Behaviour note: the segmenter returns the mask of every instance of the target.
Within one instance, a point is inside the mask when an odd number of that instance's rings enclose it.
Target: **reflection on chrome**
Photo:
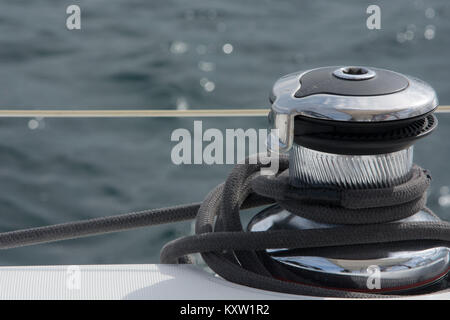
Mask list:
[[[325,286],[367,290],[366,284],[371,275],[370,266],[378,266],[380,274],[381,289],[397,288],[404,287],[424,286],[435,282],[444,276],[450,267],[450,252],[449,248],[431,243],[408,242],[403,244],[399,247],[394,245],[384,244],[381,248],[374,246],[342,247],[323,250],[315,249],[314,252],[295,249],[266,249],[267,254],[275,261],[283,265],[296,274],[312,279]],[[336,225],[319,223],[293,214],[283,209],[279,205],[274,205],[261,212],[251,220],[248,226],[248,230],[253,231],[282,230],[300,230],[339,227]],[[429,221],[437,221],[436,217],[425,211],[419,211],[416,215],[400,220],[402,222]]]

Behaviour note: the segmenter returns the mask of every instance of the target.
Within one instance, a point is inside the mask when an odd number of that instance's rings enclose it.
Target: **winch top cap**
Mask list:
[[[376,70],[364,67],[341,67],[339,68],[331,67],[317,69],[304,73],[300,79],[300,88],[294,94],[295,98],[300,98],[316,94],[329,94],[349,96],[374,96],[390,94],[404,90],[408,87],[408,79],[402,75],[391,71],[376,69]]]
[[[435,109],[439,103],[434,89],[426,83],[418,79],[387,70],[371,67],[335,66],[333,67],[326,67],[293,73],[280,78],[275,84],[271,95],[272,111],[277,113],[301,115],[321,119],[340,121],[361,121],[365,122],[380,121],[387,121],[405,119],[425,114]]]
[[[284,152],[290,149],[294,140],[294,124],[303,119],[326,121],[327,133],[338,130],[349,131],[371,133],[384,133],[385,137],[391,133],[401,139],[415,140],[426,135],[433,130],[437,122],[432,119],[420,130],[407,136],[398,135],[398,129],[406,128],[411,132],[409,123],[418,121],[430,114],[438,105],[438,100],[434,89],[426,83],[418,79],[395,72],[378,68],[355,66],[335,66],[315,69],[293,73],[280,78],[274,85],[270,99],[272,104],[269,118],[272,128],[278,129],[279,142],[274,146],[276,139],[270,138],[269,148],[274,151],[278,150]],[[300,133],[295,127],[295,136],[303,136],[295,142],[306,141],[304,137],[313,134],[317,139],[317,133],[318,124],[312,123],[310,130]],[[377,148],[373,150],[378,153],[393,148]],[[342,139],[341,135],[330,140]],[[380,131],[380,125],[385,127]],[[352,155],[357,150],[351,150]],[[344,148],[344,152],[351,152]]]

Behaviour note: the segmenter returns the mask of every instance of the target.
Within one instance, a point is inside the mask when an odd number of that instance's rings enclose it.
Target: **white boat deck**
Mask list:
[[[138,265],[91,265],[69,266],[35,266],[13,267],[0,267],[0,299],[174,299],[203,300],[214,299],[225,300],[229,299],[238,300],[295,299],[319,299],[316,297],[296,296],[265,291],[234,284],[208,273],[198,266],[192,265],[170,265],[140,264]],[[450,291],[445,293],[428,295],[418,297],[424,299],[450,299]]]

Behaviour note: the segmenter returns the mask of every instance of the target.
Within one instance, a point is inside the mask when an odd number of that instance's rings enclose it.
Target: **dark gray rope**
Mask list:
[[[65,223],[47,226],[0,233],[0,249],[7,249],[24,246],[77,238],[102,234],[127,230],[152,225],[162,224],[194,219],[200,206],[199,202],[194,204],[184,205],[158,209],[148,210],[120,215]]]
[[[426,191],[430,184],[431,177],[427,171],[417,166],[413,166],[410,178],[407,182],[391,187],[374,189],[370,188],[357,190],[315,186],[293,186],[289,183],[288,170],[275,177],[261,176],[252,179],[252,190],[261,195],[275,199],[285,209],[299,216],[319,222],[333,224],[361,224],[382,223],[400,220],[416,213],[426,206]],[[300,206],[298,201],[302,201]]]
[[[380,297],[377,295],[321,288],[303,284],[287,282],[273,278],[256,254],[258,250],[281,248],[313,248],[346,245],[380,243],[411,240],[433,240],[450,241],[450,225],[444,222],[384,223],[387,219],[383,214],[377,218],[367,217],[361,209],[365,201],[373,214],[382,213],[386,210],[377,203],[360,199],[372,191],[364,191],[358,193],[326,187],[304,188],[296,188],[288,185],[285,174],[270,178],[257,175],[261,165],[237,165],[224,183],[212,191],[205,199],[200,207],[196,222],[196,235],[177,239],[167,244],[162,251],[160,260],[164,263],[176,263],[184,260],[186,255],[199,252],[210,268],[218,274],[229,281],[256,288],[294,294],[321,296],[359,298]],[[240,204],[252,192],[258,192],[265,197],[277,198],[280,204],[286,206],[282,201],[294,201],[294,213],[303,214],[296,209],[306,204],[320,206],[324,213],[322,217],[325,222],[336,221],[336,210],[353,210],[342,206],[348,205],[357,209],[341,222],[349,224],[360,213],[370,224],[350,225],[332,229],[266,231],[262,232],[244,232],[239,217]],[[406,217],[417,213],[417,206],[411,206],[411,202],[418,203],[419,207],[424,205],[423,200],[424,193],[429,184],[430,176],[420,168],[414,167],[410,183],[385,190],[379,190],[375,193],[394,206],[398,212],[392,212],[397,217]],[[288,159],[280,158],[280,169],[285,170],[288,166]],[[357,205],[353,204],[351,200],[353,194]]]
[[[114,216],[67,223],[51,226],[0,233],[0,248],[4,249],[120,231],[135,228],[192,219],[196,217],[196,235],[180,238],[166,244],[161,253],[161,263],[183,263],[189,261],[188,254],[200,253],[210,268],[227,280],[255,288],[294,294],[321,296],[358,298],[377,297],[381,295],[369,294],[321,288],[304,284],[288,282],[273,278],[259,257],[258,252],[270,248],[315,248],[350,245],[395,242],[413,240],[434,240],[450,242],[450,224],[443,222],[386,222],[410,216],[425,207],[425,192],[430,182],[429,173],[418,167],[414,167],[409,181],[401,185],[384,189],[344,190],[335,188],[306,186],[294,187],[288,183],[287,176],[288,158],[280,157],[280,174],[274,177],[259,176],[262,164],[249,164],[237,165],[224,183],[212,190],[202,203],[150,210]],[[240,210],[270,204],[275,202],[294,213],[321,222],[343,224],[345,226],[329,229],[269,231],[261,232],[245,232],[240,219]]]
[[[200,207],[201,203],[188,204],[164,208],[146,210],[142,211],[85,220],[52,225],[48,226],[32,228],[0,233],[0,249],[7,249],[58,241],[98,235],[103,234],[128,230],[162,224],[191,220],[195,218]],[[273,203],[273,200],[263,198],[259,196],[252,196],[244,203],[243,208],[250,208],[258,206],[262,203],[267,204]]]

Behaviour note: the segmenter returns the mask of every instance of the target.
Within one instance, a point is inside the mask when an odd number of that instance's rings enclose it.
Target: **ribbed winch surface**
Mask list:
[[[330,185],[346,188],[389,187],[407,181],[410,175],[413,159],[413,146],[406,149],[391,153],[372,155],[344,155],[321,152],[307,148],[294,144],[290,154],[290,168],[289,172],[291,184],[297,186],[306,184],[313,185]]]

